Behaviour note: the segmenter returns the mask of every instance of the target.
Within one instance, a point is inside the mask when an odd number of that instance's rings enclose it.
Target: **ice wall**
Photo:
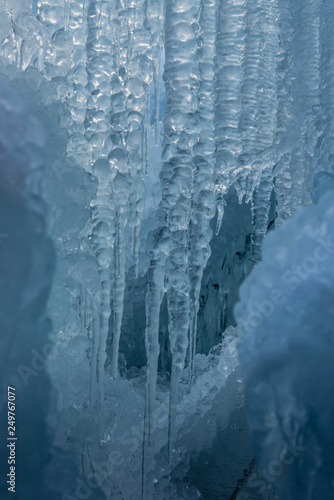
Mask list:
[[[332,177],[324,173],[319,176],[316,192],[323,194],[316,206],[302,209],[284,227],[268,236],[263,245],[262,261],[253,271],[240,288],[240,300],[235,310],[240,330],[240,361],[245,382],[246,408],[253,438],[255,452],[262,469],[266,471],[280,498],[294,499],[311,498],[329,498],[333,496],[334,487],[330,471],[333,465],[331,449],[334,436],[332,431],[333,351],[333,322],[332,313],[334,261],[333,256],[333,217],[334,197]],[[328,191],[324,193],[324,181]]]
[[[51,383],[45,371],[46,358],[51,345],[48,341],[50,323],[46,315],[46,304],[51,284],[54,265],[54,252],[52,244],[45,234],[45,205],[42,199],[44,159],[43,155],[44,135],[39,122],[28,110],[23,99],[1,80],[0,131],[1,153],[0,167],[1,177],[1,201],[0,216],[1,238],[0,256],[1,348],[1,434],[3,443],[9,443],[7,429],[7,386],[13,387],[16,399],[15,417],[16,441],[16,493],[18,498],[38,496],[37,485],[42,485],[50,444],[49,432],[46,420],[50,402]],[[7,499],[8,489],[7,478],[9,449],[4,445],[1,451],[1,497]]]
[[[5,75],[6,71],[2,67],[0,112],[1,118],[0,136],[1,150],[0,170],[1,180],[1,199],[0,216],[1,238],[0,260],[1,272],[0,293],[1,301],[1,434],[3,442],[7,442],[8,413],[7,388],[13,386],[15,394],[15,433],[16,440],[15,461],[16,479],[15,496],[21,500],[57,499],[65,493],[75,496],[82,479],[73,459],[59,448],[54,447],[56,405],[57,395],[47,370],[48,361],[56,348],[50,337],[51,323],[47,311],[47,303],[55,270],[55,247],[46,232],[47,209],[45,204],[47,171],[54,159],[54,152],[50,146],[52,126],[52,110],[44,108],[36,98],[35,91],[28,87],[26,77],[22,81],[18,71],[10,72],[11,80]],[[13,494],[8,488],[7,480],[9,448],[3,447],[1,451],[1,498],[11,498]],[[92,500],[99,494],[96,488],[91,495]],[[34,83],[33,72],[30,78]]]

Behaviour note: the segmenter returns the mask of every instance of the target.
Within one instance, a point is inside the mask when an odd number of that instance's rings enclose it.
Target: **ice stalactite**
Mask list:
[[[148,285],[145,303],[146,307],[146,318],[145,341],[147,360],[147,376],[145,406],[143,449],[142,484],[142,497],[145,492],[146,467],[148,462],[153,414],[155,406],[155,397],[158,368],[158,361],[160,349],[159,342],[159,326],[160,308],[165,289],[165,267],[169,249],[169,235],[166,223],[166,207],[163,208],[163,200],[160,204],[162,224],[152,236],[153,245],[150,251],[150,257],[151,261],[148,273]],[[155,90],[155,141],[158,139],[160,100],[160,61],[164,31],[164,2],[159,2],[152,0],[146,0],[145,5],[145,25],[150,35],[151,39],[153,66],[153,78]]]
[[[334,11],[334,4],[326,2],[321,4],[320,15],[320,24],[321,28],[320,35],[320,45],[321,49],[320,66],[321,75],[320,92],[320,98],[321,112],[317,124],[320,134],[318,145],[318,156],[320,165],[322,170],[331,171],[333,168],[334,160],[332,151],[334,142],[333,139],[334,126],[333,128],[334,112],[334,48],[333,50],[334,36],[332,26]]]
[[[224,209],[224,196],[230,187],[241,174],[241,167],[238,157],[242,151],[242,139],[239,124],[242,110],[241,87],[243,75],[242,66],[245,47],[245,30],[246,0],[218,0],[217,34],[216,43],[216,59],[215,88],[216,94],[214,123],[215,127],[216,153],[215,186],[218,214],[216,233],[220,230]]]
[[[277,119],[277,87],[276,76],[277,72],[276,57],[278,46],[278,33],[277,18],[278,12],[277,1],[269,0],[261,0],[258,5],[259,9],[258,14],[259,49],[258,57],[259,63],[257,69],[257,92],[258,90],[256,113],[257,122],[256,139],[256,147],[259,153],[272,147],[274,143]],[[272,165],[260,165],[260,169],[257,169],[256,161],[249,175],[255,188],[252,194],[251,207],[253,220],[252,231],[252,258],[254,263],[260,260],[261,254],[262,241],[267,231],[271,192],[273,188],[272,174],[273,172]],[[275,157],[270,160],[275,163]]]
[[[125,243],[128,220],[127,216],[128,212],[127,205],[129,201],[129,189],[131,182],[131,174],[124,135],[124,127],[126,123],[126,95],[125,84],[127,76],[126,67],[122,66],[126,60],[126,55],[121,53],[120,41],[121,31],[123,26],[122,21],[118,27],[116,53],[115,57],[116,75],[112,75],[111,84],[111,119],[110,117],[111,130],[112,148],[108,155],[108,160],[112,176],[115,195],[115,210],[114,214],[115,222],[115,239],[112,251],[114,264],[111,276],[111,285],[113,290],[112,305],[113,314],[112,319],[113,350],[112,353],[112,375],[115,379],[118,374],[118,367],[119,345],[122,324],[125,283],[125,270],[126,260]],[[118,20],[117,10],[114,14],[115,26]]]
[[[115,213],[115,230],[114,253],[114,287],[113,291],[114,299],[113,315],[114,313],[113,336],[112,371],[113,378],[117,378],[118,372],[119,344],[120,340],[124,303],[126,254],[125,247],[125,234],[128,212],[127,208],[129,193],[129,188],[127,176],[118,172],[113,181],[114,191]]]
[[[69,27],[70,9],[70,0],[64,0],[64,31],[68,31]]]
[[[151,438],[155,405],[156,390],[158,369],[158,360],[160,351],[159,338],[159,323],[161,302],[165,292],[165,266],[168,253],[169,243],[168,233],[166,226],[156,230],[153,236],[154,245],[150,252],[150,267],[148,273],[148,279],[147,292],[145,302],[146,315],[145,344],[147,360],[147,373],[145,401],[144,426],[142,457],[142,500],[145,500],[146,490],[146,480],[150,456]]]
[[[305,181],[304,186],[311,187],[316,166],[315,155],[315,150],[319,135],[318,126],[316,116],[320,108],[320,87],[321,83],[320,70],[320,63],[321,59],[320,48],[320,12],[319,3],[308,1],[303,5],[302,14],[303,33],[300,42],[303,49],[303,59],[305,63],[304,84],[306,81],[305,90],[305,99],[304,103],[305,109],[305,120],[303,130],[303,151],[305,175],[304,174]],[[301,200],[301,205],[311,204],[311,195],[308,189],[304,189]],[[305,50],[306,45],[309,45],[309,49]]]
[[[305,203],[310,204],[310,195],[305,187],[310,185],[316,163],[314,158],[319,132],[319,124],[317,120],[317,115],[319,111],[320,61],[319,35],[320,31],[320,4],[310,0],[302,4],[298,3],[292,5],[284,0],[279,0],[280,14],[279,24],[280,30],[280,49],[278,53],[278,124],[276,136],[281,138],[284,133],[290,150],[276,167],[275,190],[277,198],[277,227],[281,226],[285,220]]]
[[[198,97],[199,83],[198,37],[200,13],[200,2],[185,5],[179,0],[174,0],[166,4],[165,37],[165,55],[166,59],[164,77],[166,88],[166,107],[164,123],[165,131],[165,138],[163,156],[164,161],[161,174],[162,188],[162,203],[169,233],[170,243],[168,258],[166,264],[168,319],[169,340],[172,359],[169,416],[169,452],[171,457],[175,436],[175,422],[178,397],[178,386],[184,365],[188,345],[189,325],[189,262],[188,258],[189,238],[189,227],[192,206],[191,202],[194,173],[195,146],[198,142],[199,136]]]
[[[261,252],[263,239],[267,231],[269,210],[270,206],[270,199],[273,186],[272,181],[272,169],[268,168],[263,171],[259,185],[256,188],[253,194],[252,201],[252,225],[253,229],[251,237],[252,243],[252,258],[254,264],[261,260]]]
[[[163,374],[169,371],[170,353],[172,357],[169,420],[169,448],[172,467],[177,460],[172,448],[178,441],[178,395],[196,387],[178,383],[187,360],[189,380],[196,380],[194,366],[199,301],[203,272],[210,254],[211,225],[215,204],[218,209],[217,232],[221,224],[226,201],[235,189],[239,201],[251,204],[252,229],[239,257],[244,270],[236,274],[228,261],[224,269],[238,282],[243,280],[252,264],[259,261],[274,189],[277,202],[275,228],[283,224],[302,205],[311,203],[310,188],[316,170],[333,170],[334,72],[333,4],[319,0],[172,0],[101,0],[40,0],[19,11],[7,1],[2,11],[9,27],[0,52],[12,75],[16,63],[22,86],[26,77],[30,89],[35,86],[44,106],[60,110],[57,124],[62,136],[56,163],[52,163],[50,184],[56,206],[49,225],[61,264],[56,278],[58,289],[55,336],[64,349],[64,360],[75,358],[71,343],[77,336],[86,375],[75,402],[73,386],[77,372],[64,390],[64,411],[76,402],[85,418],[93,416],[90,407],[86,412],[83,394],[90,381],[91,406],[106,404],[104,386],[108,387],[108,398],[127,382],[122,366],[118,377],[121,330],[131,346],[127,309],[124,305],[126,282],[138,288],[147,278],[145,345],[147,357],[147,377],[144,425],[143,456],[143,485],[153,471],[156,449],[153,418],[156,402],[159,343],[159,321],[164,339]],[[231,313],[233,294],[225,282],[217,294],[224,305],[213,319],[216,331],[224,330]],[[160,144],[160,61],[164,59],[166,55],[164,79],[167,95],[164,122],[164,142]],[[126,362],[134,363],[126,374],[142,373],[144,351],[133,361],[132,353],[125,352]],[[167,291],[168,321],[163,321],[161,303]],[[160,166],[162,201],[159,190],[154,191]],[[153,115],[157,148],[151,144]],[[152,86],[155,94],[155,110],[150,110]],[[108,412],[103,412],[101,428],[107,426]],[[109,370],[109,351],[113,384],[104,373]],[[130,321],[136,334],[136,311]],[[141,318],[137,329],[143,331],[145,318]],[[100,440],[107,444],[108,428]],[[165,391],[164,412],[169,410]],[[137,336],[133,345],[144,344]],[[163,150],[161,163],[158,158],[160,146]],[[144,212],[145,196],[150,200]],[[149,151],[154,151],[154,160],[149,158]],[[143,389],[138,397],[143,405]],[[142,228],[143,213],[147,217]]]
[[[273,145],[274,136],[276,128],[277,114],[277,99],[276,95],[277,91],[276,76],[277,72],[276,63],[276,57],[278,46],[278,28],[277,21],[278,13],[277,0],[259,0],[259,7],[260,55],[258,90],[258,116],[259,120],[257,132],[258,149],[263,150]]]
[[[39,71],[43,71],[45,53],[50,41],[50,32],[47,27],[42,24],[33,16],[27,12],[23,12],[18,15],[13,23],[13,29],[15,36],[17,56],[17,65],[24,70],[30,65],[35,58],[37,59],[37,66]]]
[[[97,257],[99,268],[99,274],[101,282],[102,292],[99,323],[96,327],[93,338],[93,352],[96,359],[92,359],[92,368],[91,387],[93,391],[98,388],[98,393],[92,392],[91,397],[93,403],[98,401],[101,409],[104,403],[104,377],[105,371],[104,367],[106,358],[106,346],[109,328],[109,320],[111,312],[111,277],[112,252],[113,244],[114,232],[112,212],[111,187],[110,174],[108,162],[104,159],[100,159],[95,162],[93,168],[98,180],[98,188],[95,199],[91,203],[92,214],[90,239],[91,245]],[[93,372],[96,366],[97,373]]]
[[[108,3],[102,0],[91,0],[88,9],[88,32],[86,44],[87,50],[87,63],[88,83],[87,87],[89,92],[85,121],[85,136],[89,143],[92,151],[93,166],[92,171],[98,179],[98,187],[95,199],[91,202],[91,228],[89,238],[98,261],[102,292],[102,297],[100,309],[100,324],[94,333],[93,344],[93,351],[97,358],[92,363],[92,375],[93,379],[97,376],[97,385],[92,381],[91,388],[98,387],[98,394],[91,394],[92,402],[99,401],[100,409],[104,404],[104,381],[107,340],[109,329],[109,320],[111,313],[111,266],[113,261],[114,235],[114,210],[112,196],[112,180],[109,163],[107,157],[110,146],[110,86],[111,76],[114,70],[112,54],[112,44],[110,35],[108,11]],[[97,374],[93,372],[95,364],[97,368]]]
[[[130,246],[133,258],[134,273],[137,278],[138,270],[139,236],[144,205],[145,189],[143,179],[147,170],[150,128],[150,104],[149,100],[150,90],[150,84],[152,80],[152,64],[150,58],[151,52],[149,32],[144,28],[143,13],[142,11],[138,24],[132,35],[132,43],[129,47],[132,55],[129,64],[126,88],[127,96],[126,108],[127,118],[127,133],[125,137],[125,141],[129,166],[130,196],[130,204],[131,208],[129,221],[130,233]],[[141,2],[137,7],[139,13],[144,8]]]
[[[293,100],[290,91],[293,79],[292,72],[292,42],[293,30],[291,22],[291,14],[288,8],[289,4],[289,0],[279,0],[279,13],[278,17],[279,35],[277,55],[277,97],[278,101],[277,118],[277,126],[275,134],[275,141],[278,144],[291,135],[291,119]],[[274,188],[276,199],[276,211],[275,228],[280,227],[291,214],[290,199],[289,195],[292,183],[291,174],[289,166],[291,155],[289,150],[277,163],[275,167],[275,173]]]
[[[312,123],[314,119],[313,114],[319,103],[319,89],[320,83],[319,66],[320,62],[319,45],[319,5],[312,0],[308,0],[301,5],[296,5],[293,14],[296,26],[294,37],[293,65],[295,73],[295,78],[292,90],[294,98],[294,115],[299,131],[299,135],[292,146],[292,155],[290,165],[292,184],[290,194],[291,214],[303,205],[304,189],[310,169],[310,160],[314,153],[314,149],[317,139],[317,132]]]
[[[145,24],[151,35],[151,42],[153,65],[153,76],[155,96],[155,137],[156,145],[158,142],[158,136],[160,113],[160,63],[163,40],[164,13],[165,3],[164,1],[150,0],[146,0],[145,5],[146,9]]]
[[[160,243],[150,251],[151,263],[148,273],[148,288],[146,296],[146,318],[145,341],[147,356],[147,378],[148,382],[146,386],[148,393],[146,399],[147,417],[151,417],[154,409],[156,387],[158,366],[158,360],[160,351],[159,340],[159,322],[160,308],[165,289],[165,265],[168,249],[168,239],[166,229],[164,228],[156,232],[155,239]],[[150,431],[149,433],[150,420],[148,420],[146,425],[148,432],[148,443],[150,439]]]
[[[291,209],[288,196],[286,196],[287,191],[291,190],[292,181],[291,176],[290,169],[284,168],[286,164],[289,164],[290,159],[290,155],[288,155],[281,160],[281,161],[277,163],[277,168],[275,177],[274,182],[274,189],[276,201],[275,228],[280,228],[291,215]]]
[[[242,137],[242,155],[247,158],[252,154],[257,153],[261,148],[261,144],[258,144],[259,130],[261,118],[259,107],[259,99],[262,95],[260,85],[263,81],[263,75],[261,75],[261,49],[264,44],[262,39],[260,25],[261,22],[259,0],[247,0],[247,6],[246,27],[247,31],[246,40],[246,44],[243,63],[242,98],[242,110],[240,122],[240,126]],[[255,200],[255,207],[253,206],[253,216],[254,222],[257,222],[258,216],[262,216],[263,205],[259,206],[258,202],[263,190],[259,187],[259,193],[254,192],[254,188],[258,180],[258,176],[262,174],[258,172],[257,165],[249,161],[249,165],[244,172],[238,184],[238,190],[239,198],[246,194],[247,199],[251,199],[253,205]],[[253,240],[253,249],[258,246]],[[259,243],[261,247],[262,238],[260,236]]]
[[[175,437],[175,421],[178,396],[178,386],[185,361],[188,346],[189,324],[189,294],[190,290],[189,271],[189,225],[192,213],[191,199],[194,177],[195,147],[198,143],[199,135],[198,103],[199,83],[199,61],[198,57],[200,9],[200,1],[191,6],[185,5],[179,0],[174,0],[166,4],[165,37],[165,55],[166,59],[164,77],[166,88],[166,108],[164,122],[164,131],[163,164],[160,176],[162,188],[162,199],[159,210],[161,228],[153,235],[154,245],[151,255],[148,288],[146,299],[146,348],[148,363],[145,424],[144,429],[143,461],[145,470],[147,447],[145,441],[150,439],[150,424],[153,415],[159,351],[158,343],[160,306],[164,291],[164,278],[166,277],[169,340],[172,357],[169,415],[169,452],[170,458]],[[207,154],[205,142],[202,146],[202,155]],[[205,195],[205,186],[201,195]],[[153,285],[154,277],[158,281]],[[205,94],[205,88],[201,91]]]
[[[126,256],[125,243],[128,232],[130,253],[132,257],[135,275],[137,278],[138,270],[139,236],[144,205],[145,189],[143,180],[145,167],[148,160],[148,142],[150,125],[147,119],[149,115],[149,88],[152,78],[152,71],[150,59],[150,36],[144,27],[144,3],[139,1],[118,6],[114,14],[114,24],[117,24],[116,67],[118,75],[112,78],[112,113],[111,117],[113,148],[108,156],[111,167],[117,175],[114,180],[115,189],[119,189],[115,206],[116,226],[115,262],[113,277],[114,298],[113,305],[113,340],[112,373],[115,378],[118,371],[118,355],[124,304]]]
[[[192,192],[192,209],[189,232],[189,256],[190,304],[189,349],[189,367],[190,381],[193,375],[194,361],[196,350],[197,326],[197,316],[199,308],[199,297],[203,271],[211,252],[210,243],[212,232],[210,225],[210,219],[214,216],[215,208],[213,176],[214,164],[214,151],[215,147],[213,123],[214,107],[214,90],[213,86],[214,74],[214,61],[216,30],[216,6],[214,0],[201,0],[199,26],[200,30],[199,41],[199,72],[198,111],[200,132],[198,142],[194,147],[194,170]]]
[[[243,62],[243,77],[241,89],[242,91],[242,110],[240,122],[240,126],[242,137],[242,154],[246,155],[257,150],[257,137],[258,117],[257,113],[258,93],[259,72],[260,58],[259,59],[261,38],[259,31],[259,11],[258,0],[247,0],[246,33],[246,44]]]
[[[87,35],[87,17],[86,6],[87,0],[83,0],[80,2],[69,2],[69,29],[73,37],[73,59],[74,63],[68,76],[73,86],[73,94],[69,103],[69,107],[73,122],[73,142],[76,146],[75,151],[75,155],[79,154],[88,156],[88,161],[83,166],[87,165],[86,168],[89,169],[90,165],[89,151],[87,141],[84,136],[84,127],[85,113],[87,105],[88,94],[86,88],[88,83],[86,67],[87,61],[87,52],[85,49],[85,39]]]

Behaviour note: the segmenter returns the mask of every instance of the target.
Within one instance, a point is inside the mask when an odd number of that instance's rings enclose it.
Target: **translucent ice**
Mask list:
[[[334,206],[333,182],[315,207],[303,208],[283,227],[266,238],[263,246],[262,260],[240,288],[240,300],[235,309],[241,336],[240,361],[245,380],[246,408],[253,437],[255,453],[263,470],[274,471],[270,478],[280,498],[301,499],[332,498],[334,491],[331,470],[333,466],[332,448],[334,439],[332,417],[334,334],[333,330],[334,268],[333,250],[334,232],[333,216]],[[316,184],[318,195],[328,174],[323,173]]]
[[[53,240],[57,261],[48,308],[56,350],[46,367],[58,394],[56,443],[74,455],[81,474],[87,478],[96,472],[103,457],[105,469],[103,489],[105,493],[139,499],[135,485],[142,484],[142,496],[173,497],[198,495],[185,481],[188,457],[179,434],[192,435],[191,413],[211,401],[198,377],[198,363],[210,364],[209,350],[219,343],[227,326],[236,326],[232,313],[239,286],[254,265],[261,261],[262,243],[267,231],[280,227],[303,206],[312,204],[313,175],[318,172],[313,199],[316,203],[331,187],[333,164],[334,56],[334,2],[317,0],[79,0],[0,0],[0,72],[23,94],[42,125],[38,125],[21,100],[8,98],[12,108],[8,111],[6,90],[1,101],[0,152],[7,167],[1,170],[1,187],[17,198]],[[162,407],[161,434],[152,428],[152,415]],[[127,453],[129,436],[122,433],[134,427],[133,455]],[[288,279],[295,283],[303,271],[296,268]],[[206,383],[212,388],[214,373],[207,369]],[[22,128],[12,116],[23,113]],[[47,214],[39,193],[43,191],[49,210]],[[180,427],[180,407],[185,414]]]

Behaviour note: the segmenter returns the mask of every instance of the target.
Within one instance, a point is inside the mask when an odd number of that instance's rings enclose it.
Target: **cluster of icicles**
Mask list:
[[[7,15],[12,18],[12,32],[2,41],[2,58],[24,70],[32,64],[48,79],[58,83],[58,99],[69,109],[71,116],[67,154],[97,178],[98,186],[95,198],[91,202],[91,217],[87,224],[85,238],[96,256],[101,284],[100,303],[96,304],[91,290],[85,290],[84,306],[98,310],[97,319],[90,322],[92,343],[91,366],[91,404],[104,401],[104,370],[110,315],[113,319],[112,375],[117,378],[119,348],[125,287],[126,259],[130,259],[137,276],[141,223],[145,200],[144,178],[149,166],[148,150],[151,130],[150,85],[155,86],[155,123],[157,132],[159,119],[161,51],[165,52],[164,80],[166,89],[166,102],[161,175],[162,197],[159,208],[159,222],[152,239],[146,306],[147,385],[145,418],[149,421],[154,408],[159,352],[159,313],[163,295],[167,293],[169,339],[172,358],[169,432],[171,444],[174,438],[174,414],[177,403],[177,387],[187,360],[191,383],[196,345],[200,287],[204,268],[210,255],[211,220],[217,213],[217,232],[220,228],[224,210],[225,196],[233,185],[240,200],[251,202],[253,219],[252,247],[254,263],[259,260],[263,236],[267,230],[270,201],[273,190],[276,197],[276,226],[280,225],[300,206],[310,202],[309,187],[316,169],[331,171],[334,111],[334,3],[317,0],[190,0],[152,0],[41,0],[29,10],[16,16],[7,7]],[[146,442],[148,447],[150,430],[148,424]]]

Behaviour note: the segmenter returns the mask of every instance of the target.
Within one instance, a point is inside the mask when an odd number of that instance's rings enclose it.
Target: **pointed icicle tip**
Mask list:
[[[220,230],[224,213],[224,206],[223,202],[219,202],[217,206],[217,218],[216,231],[216,235],[218,235]]]

